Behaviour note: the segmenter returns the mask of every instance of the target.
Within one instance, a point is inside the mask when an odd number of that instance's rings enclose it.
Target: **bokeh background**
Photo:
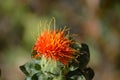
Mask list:
[[[40,20],[44,21],[44,19],[49,19],[53,17],[55,17],[57,22],[57,26],[60,27],[64,27],[65,25],[71,28],[70,31],[73,34],[77,34],[76,38],[79,42],[83,42],[88,44],[90,49],[91,55],[91,59],[89,65],[90,66],[94,69],[95,73],[95,75],[94,80],[119,80],[120,78],[120,25],[120,0],[0,0],[0,67],[2,75],[1,74],[2,80],[24,80],[25,76],[20,70],[18,66],[22,65],[31,59],[31,56],[32,48],[37,37],[36,35],[38,31],[38,25],[40,21]]]

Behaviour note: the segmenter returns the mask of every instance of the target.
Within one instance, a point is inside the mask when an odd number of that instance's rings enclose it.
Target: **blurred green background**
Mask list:
[[[32,48],[37,37],[38,27],[40,20],[44,21],[44,19],[49,19],[53,17],[56,17],[57,25],[59,27],[64,27],[65,25],[71,28],[70,30],[72,34],[76,34],[79,35],[75,38],[80,42],[83,42],[88,44],[90,48],[91,55],[91,59],[89,65],[90,66],[94,69],[95,73],[95,75],[94,80],[119,80],[120,78],[120,47],[120,0],[0,0],[0,67],[2,75],[2,80],[24,80],[25,75],[20,71],[19,66],[22,65],[31,59],[31,56]]]

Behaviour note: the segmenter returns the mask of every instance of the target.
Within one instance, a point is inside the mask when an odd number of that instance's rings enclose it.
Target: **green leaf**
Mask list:
[[[31,79],[32,80],[38,80],[39,79],[37,73],[33,75]]]
[[[20,68],[25,75],[28,76],[32,76],[37,73],[40,72],[41,68],[40,64],[40,60],[34,59],[36,60],[30,60],[32,61],[28,62],[25,64],[21,66],[20,67]]]
[[[29,75],[29,74],[26,69],[24,65],[20,66],[20,68],[25,75]]]

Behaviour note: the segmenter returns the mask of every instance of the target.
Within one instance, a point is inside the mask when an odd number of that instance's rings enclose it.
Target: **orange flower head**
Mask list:
[[[65,30],[61,30],[57,31],[58,30],[53,30],[49,31],[45,30],[43,32],[38,38],[34,46],[33,50],[34,50],[38,53],[33,57],[37,58],[35,57],[41,57],[42,55],[46,57],[46,58],[50,58],[58,61],[64,64],[66,64],[73,58],[73,54],[75,51],[74,49],[70,47],[71,42],[72,43],[70,39],[69,41],[68,37],[67,39],[65,33],[64,35]]]

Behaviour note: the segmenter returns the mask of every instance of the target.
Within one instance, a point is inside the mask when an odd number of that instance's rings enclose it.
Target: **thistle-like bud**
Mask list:
[[[22,66],[20,66],[20,68],[26,75],[26,80],[90,80],[94,77],[89,74],[92,73],[92,69],[91,68],[87,68],[87,65],[90,59],[90,54],[89,49],[87,45],[82,43],[80,44],[73,40],[71,36],[67,34],[65,34],[66,30],[67,29],[59,30],[54,29],[46,28],[48,29],[44,29],[42,33],[38,36],[38,39],[37,39],[33,48],[32,59],[33,60],[29,62]],[[49,25],[50,28],[50,23],[48,23]]]

